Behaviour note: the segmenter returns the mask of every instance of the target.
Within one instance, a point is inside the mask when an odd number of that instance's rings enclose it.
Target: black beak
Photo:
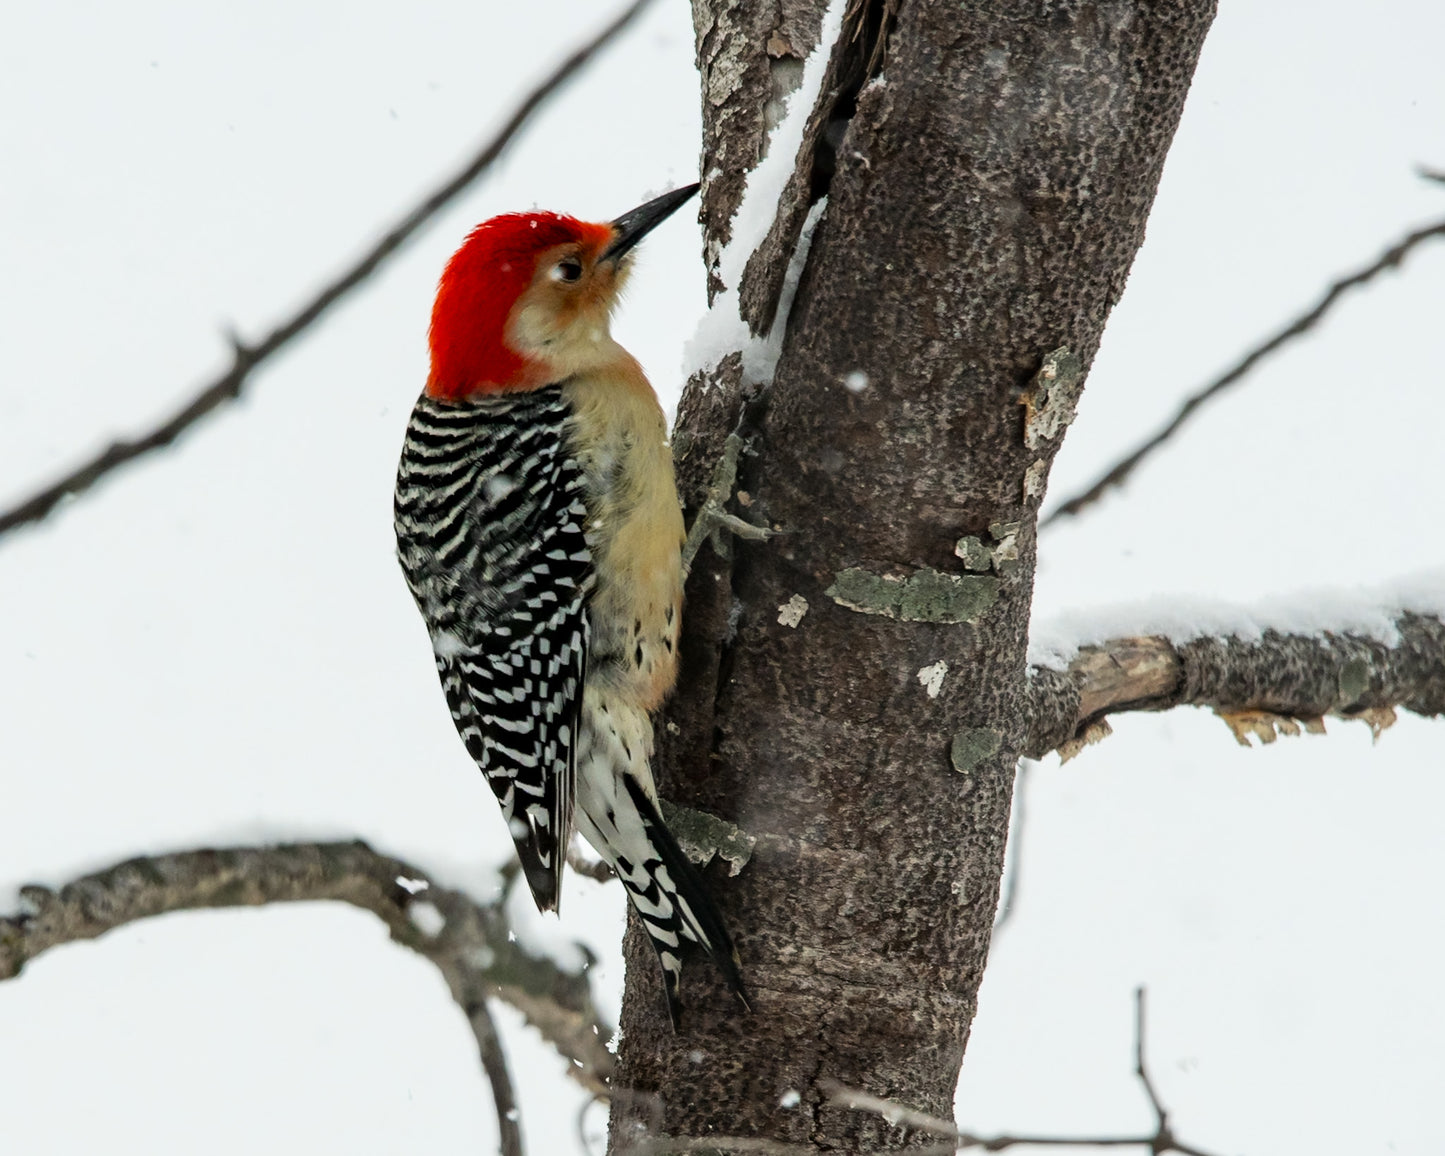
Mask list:
[[[634,209],[611,222],[616,235],[613,241],[600,257],[599,261],[618,260],[697,192],[699,185],[693,184],[672,191],[654,199]]]

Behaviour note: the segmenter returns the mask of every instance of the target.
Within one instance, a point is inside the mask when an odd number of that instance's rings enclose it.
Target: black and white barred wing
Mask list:
[[[458,731],[500,803],[527,879],[540,910],[555,909],[572,826],[576,749],[588,640],[585,604],[593,583],[581,470],[564,449],[563,428],[567,415],[558,387],[452,404],[422,396],[411,417],[399,467],[395,515],[401,567],[430,631],[438,672]]]

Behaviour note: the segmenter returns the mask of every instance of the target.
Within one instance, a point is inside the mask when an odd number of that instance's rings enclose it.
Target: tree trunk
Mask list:
[[[685,1021],[673,1034],[648,946],[631,931],[612,1144],[621,1153],[640,1135],[764,1137],[832,1152],[906,1148],[910,1135],[875,1116],[829,1106],[816,1083],[826,1077],[949,1119],[997,904],[1014,769],[1026,732],[1025,659],[1039,501],[1078,385],[1068,357],[1050,360],[1054,389],[1036,379],[1049,354],[1066,346],[1087,368],[1132,263],[1213,7],[1209,0],[1148,3],[852,2],[774,231],[758,249],[741,287],[744,314],[765,330],[808,202],[826,194],[771,384],[745,383],[737,356],[687,387],[675,441],[685,495],[696,506],[727,435],[745,409],[753,451],[738,476],[749,519],[784,528],[770,543],[735,545],[731,563],[703,548],[688,587],[681,686],[659,727],[659,775],[664,796],[735,821],[759,843],[741,875],[709,877],[739,947],[754,1011],[742,1013],[702,962],[684,973]],[[711,274],[743,189],[742,174],[764,151],[767,102],[795,80],[823,19],[818,0],[762,5],[694,0],[706,133],[704,206]]]

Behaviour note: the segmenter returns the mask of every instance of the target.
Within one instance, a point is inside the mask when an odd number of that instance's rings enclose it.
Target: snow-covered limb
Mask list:
[[[600,1092],[611,1072],[614,1059],[605,1046],[614,1030],[599,1018],[586,974],[571,974],[512,940],[500,897],[495,904],[479,904],[461,892],[439,887],[413,865],[378,853],[360,842],[209,849],[135,858],[73,882],[56,891],[34,886],[21,889],[22,912],[0,918],[0,981],[17,976],[25,963],[56,945],[94,938],[131,922],[171,911],[315,900],[339,900],[375,913],[387,926],[393,940],[415,950],[438,967],[476,1034],[482,1060],[497,1089],[500,1052],[485,1001],[496,997],[516,1007],[563,1056],[573,1061],[572,1075],[586,1087]],[[504,1134],[508,1126],[501,1093],[497,1095]]]
[[[1267,629],[1257,637],[1207,637],[1176,641],[1160,636],[1126,637],[1082,648],[1064,670],[1034,668],[1029,681],[1031,723],[1023,754],[1036,758],[1056,749],[1070,755],[1085,741],[1101,736],[1108,715],[1127,710],[1162,710],[1181,705],[1209,706],[1221,714],[1242,743],[1250,733],[1269,742],[1276,728],[1316,727],[1326,715],[1363,719],[1378,733],[1400,708],[1425,716],[1445,715],[1445,622],[1440,615],[1406,612],[1395,617],[1389,641],[1359,633],[1292,634]]]

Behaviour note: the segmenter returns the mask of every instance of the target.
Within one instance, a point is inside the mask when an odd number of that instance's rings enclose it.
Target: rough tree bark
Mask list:
[[[696,506],[725,436],[745,409],[753,448],[740,477],[751,517],[786,530],[766,545],[738,545],[731,563],[704,549],[689,583],[681,687],[659,728],[663,793],[734,821],[760,841],[740,876],[713,882],[742,954],[754,1011],[743,1015],[703,965],[685,974],[686,1022],[675,1036],[668,1026],[648,946],[631,932],[611,1144],[620,1153],[641,1135],[764,1137],[828,1152],[907,1148],[909,1134],[875,1116],[828,1106],[816,1081],[829,1078],[948,1118],[987,950],[1000,879],[1014,765],[1026,739],[1025,653],[1039,500],[1066,422],[1035,422],[1043,403],[1032,381],[1050,353],[1066,346],[1087,368],[1134,257],[1213,7],[1211,0],[1104,3],[852,1],[792,182],[741,287],[745,315],[765,330],[807,203],[828,196],[790,314],[777,374],[765,389],[744,382],[737,357],[687,386],[675,441],[686,499]],[[823,18],[819,0],[757,5],[693,0],[704,101],[704,216],[711,273],[743,189],[742,175],[764,151],[769,102],[794,83]],[[794,627],[779,621],[779,609],[800,595],[808,609]],[[963,775],[949,761],[958,735],[973,754]],[[966,537],[987,569],[968,568],[954,549]],[[844,380],[859,371],[869,384],[855,393]]]

